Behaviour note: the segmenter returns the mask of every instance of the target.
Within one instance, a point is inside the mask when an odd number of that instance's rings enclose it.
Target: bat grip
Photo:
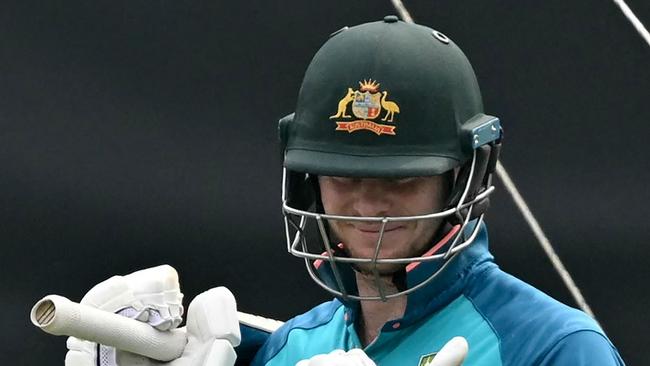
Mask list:
[[[46,332],[55,335],[62,335],[75,337],[137,354],[161,361],[169,361],[177,358],[182,354],[187,342],[187,337],[185,331],[181,329],[175,329],[168,331],[160,331],[145,323],[86,305],[73,302],[64,297],[56,295],[48,295],[36,303],[32,309],[30,315],[31,320],[34,325]]]

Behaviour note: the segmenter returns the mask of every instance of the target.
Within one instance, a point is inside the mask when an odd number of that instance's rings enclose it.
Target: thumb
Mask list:
[[[227,340],[234,347],[239,345],[241,338],[235,298],[227,288],[223,287],[217,287],[202,293],[195,297],[189,306],[187,317],[187,328],[188,338],[191,337],[195,338],[201,343],[209,342],[216,339]]]
[[[430,366],[460,366],[467,355],[469,346],[465,338],[459,336],[453,338],[445,344],[437,354],[429,365]]]

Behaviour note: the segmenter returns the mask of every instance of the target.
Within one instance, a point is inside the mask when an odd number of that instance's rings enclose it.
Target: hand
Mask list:
[[[376,364],[367,356],[363,350],[359,349],[353,349],[346,352],[339,349],[326,354],[317,355],[309,359],[300,361],[294,366],[376,366]]]
[[[68,338],[68,351],[65,362],[65,366],[150,366],[157,365],[180,366],[233,366],[236,356],[233,347],[239,344],[240,339],[239,326],[234,297],[225,287],[211,289],[197,296],[189,306],[187,327],[177,330],[186,332],[188,341],[180,357],[172,361],[163,363],[138,355],[72,337]],[[181,294],[177,272],[170,266],[164,265],[139,271],[126,276],[115,276],[95,286],[84,296],[81,303],[144,322],[161,331],[168,331],[177,327],[182,320],[183,311]]]

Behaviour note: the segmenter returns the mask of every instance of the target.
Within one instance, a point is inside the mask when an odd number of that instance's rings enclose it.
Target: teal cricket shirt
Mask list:
[[[289,321],[268,338],[251,363],[256,366],[293,366],[296,362],[337,349],[348,350],[361,347],[378,366],[425,366],[435,352],[454,336],[464,336],[469,344],[469,352],[463,366],[533,365],[575,366],[588,365],[624,365],[617,351],[595,321],[582,312],[562,304],[529,285],[500,270],[488,250],[487,230],[484,226],[472,245],[463,251],[437,278],[422,289],[408,295],[406,312],[403,318],[387,322],[375,341],[363,349],[355,328],[358,307],[353,303],[346,305],[337,299],[324,303]],[[437,269],[438,263],[424,262],[407,275],[408,283],[420,280]]]

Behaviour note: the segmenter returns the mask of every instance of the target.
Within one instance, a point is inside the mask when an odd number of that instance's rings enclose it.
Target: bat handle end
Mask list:
[[[32,308],[30,315],[31,322],[37,327],[49,333],[60,335],[52,332],[55,329],[51,329],[55,323],[55,319],[62,308],[65,313],[65,304],[71,302],[67,298],[56,295],[48,295],[37,302]]]

